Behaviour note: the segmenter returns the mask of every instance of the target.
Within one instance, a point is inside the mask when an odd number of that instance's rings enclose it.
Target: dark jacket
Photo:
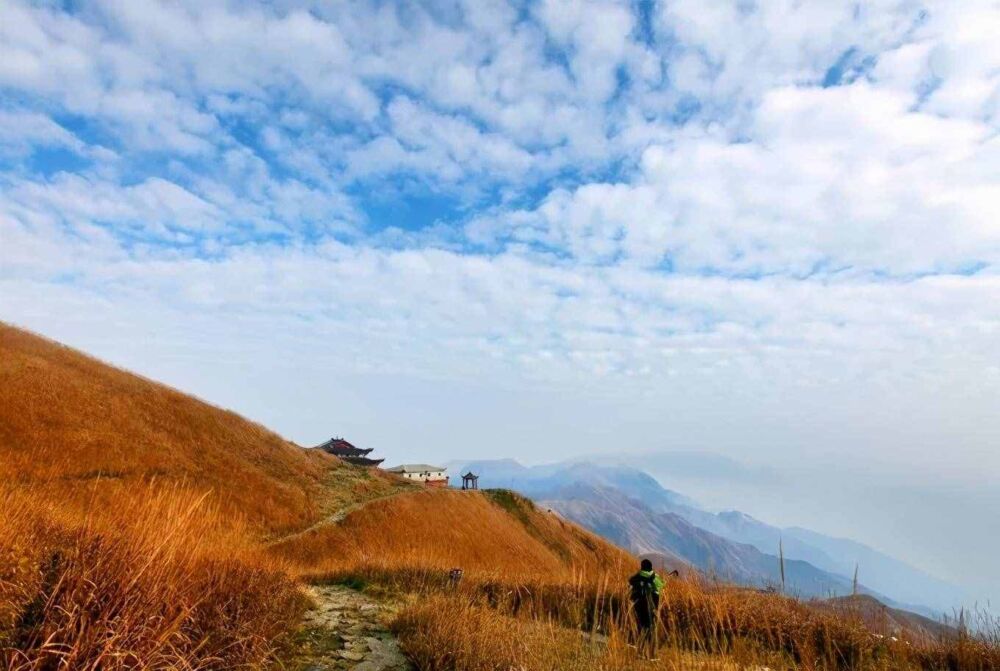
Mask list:
[[[659,604],[659,598],[664,585],[663,580],[653,571],[640,571],[629,579],[631,590],[631,598],[638,623],[643,628],[649,628]]]

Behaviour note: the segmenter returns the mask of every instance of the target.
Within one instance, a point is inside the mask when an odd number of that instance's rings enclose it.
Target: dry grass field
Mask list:
[[[306,452],[261,427],[165,387],[108,366],[69,349],[8,326],[0,326],[0,651],[4,667],[14,669],[202,668],[256,664],[263,660],[303,607],[295,584],[281,565],[257,550],[261,539],[314,523],[333,502],[331,482],[348,469],[334,459]]]
[[[943,639],[902,632],[896,637],[877,635],[865,621],[864,613],[836,612],[788,597],[709,582],[694,575],[669,581],[661,606],[656,659],[651,662],[637,651],[635,630],[627,606],[627,595],[618,576],[610,575],[597,580],[583,574],[558,581],[533,581],[514,575],[487,580],[473,579],[454,589],[438,579],[423,579],[410,573],[393,580],[390,575],[369,573],[364,579],[388,585],[394,591],[417,584],[420,597],[401,613],[395,625],[404,649],[426,671],[520,669],[592,671],[618,669],[835,669],[880,670],[953,669],[984,670],[1000,668],[1000,641],[996,627],[978,638],[961,631]]]
[[[569,570],[574,561],[592,566],[625,553],[572,526],[523,509],[514,497],[500,503],[451,491],[425,492],[390,475],[351,466],[325,454],[308,451],[243,418],[24,331],[0,323],[0,661],[6,669],[246,668],[266,665],[303,610],[297,582],[303,574],[369,566],[506,566],[539,574]],[[341,524],[323,524],[325,517],[371,499],[371,508],[349,513]],[[391,496],[412,489],[416,495]]]
[[[466,572],[481,575],[504,574],[525,577],[560,577],[571,571],[594,575],[635,563],[627,553],[554,515],[538,510],[530,501],[509,492],[466,492],[442,489],[428,489],[411,494],[376,501],[350,514],[338,524],[321,525],[273,545],[272,552],[305,574],[313,576],[365,567],[391,570],[403,567],[415,567],[445,571],[452,567],[462,567]]]
[[[111,505],[138,483],[170,483],[198,494],[209,492],[221,515],[244,522],[262,534],[285,534],[316,522],[329,510],[361,496],[374,496],[394,485],[391,478],[370,477],[323,453],[306,451],[257,424],[149,380],[109,366],[73,350],[0,323],[0,449],[4,450],[1,466],[6,477],[74,506],[89,505],[95,498]]]
[[[998,669],[1000,658],[996,629],[976,638],[963,632],[944,639],[879,637],[861,615],[815,607],[785,597],[706,582],[696,576],[670,581],[662,613],[659,661],[642,661],[634,646],[623,585],[636,560],[626,553],[510,492],[423,491],[384,473],[367,471],[299,447],[245,419],[18,329],[0,324],[0,667],[8,670],[257,669],[274,665],[306,606],[300,587],[303,580],[346,582],[405,602],[393,626],[403,647],[423,671],[675,669],[679,668],[860,669]],[[449,568],[462,567],[466,574],[457,587],[446,578]]]

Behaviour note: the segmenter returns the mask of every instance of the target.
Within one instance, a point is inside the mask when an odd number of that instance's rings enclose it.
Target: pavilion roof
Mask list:
[[[331,438],[331,439],[319,445],[315,446],[315,449],[321,449],[337,456],[362,456],[372,452],[373,448],[358,448],[343,438]]]
[[[345,460],[350,463],[362,466],[379,466],[384,460],[384,458],[374,459],[361,456],[354,456],[350,457],[346,457]]]

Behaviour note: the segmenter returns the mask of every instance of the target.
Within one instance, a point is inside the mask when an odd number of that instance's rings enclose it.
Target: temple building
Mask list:
[[[333,438],[317,446],[313,449],[320,449],[341,459],[352,464],[369,467],[375,467],[382,463],[385,459],[372,459],[367,456],[374,448],[370,448],[364,449],[355,447],[354,445],[342,438]]]
[[[386,469],[387,472],[394,473],[400,476],[413,481],[422,482],[429,487],[447,487],[449,480],[446,467],[437,466],[426,464],[405,464],[395,467]]]

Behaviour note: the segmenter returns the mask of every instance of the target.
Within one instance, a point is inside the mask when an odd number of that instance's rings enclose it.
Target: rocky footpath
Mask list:
[[[387,628],[386,621],[391,615],[390,608],[355,590],[339,585],[320,585],[307,588],[316,606],[306,614],[300,636],[298,650],[290,668],[306,671],[348,670],[353,671],[413,671],[414,667],[401,652],[395,638]]]

